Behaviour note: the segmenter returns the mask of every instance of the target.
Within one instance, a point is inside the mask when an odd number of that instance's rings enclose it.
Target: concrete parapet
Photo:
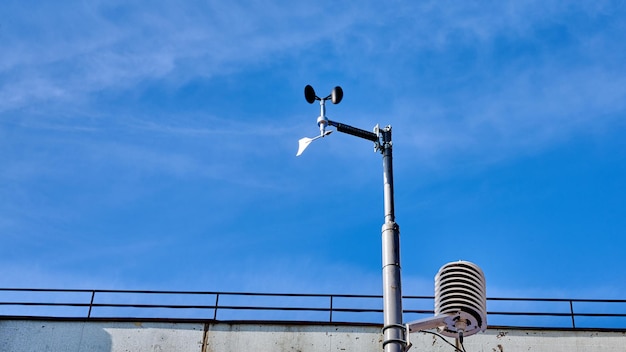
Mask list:
[[[188,352],[276,352],[280,351],[299,352],[327,351],[334,352],[346,351],[373,352],[382,352],[382,336],[380,326],[372,325],[272,323],[198,322],[140,322],[15,320],[0,320],[0,352],[46,351],[51,352],[124,352],[165,351]],[[548,330],[500,329],[490,328],[486,332],[466,338],[465,347],[467,352],[519,352],[524,351],[577,352],[622,352],[626,343],[626,331]],[[453,352],[454,348],[444,341],[454,343],[454,339],[447,339],[427,333],[411,333],[412,351]]]

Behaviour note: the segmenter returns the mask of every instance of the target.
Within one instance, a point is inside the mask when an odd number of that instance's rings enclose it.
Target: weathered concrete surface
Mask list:
[[[0,320],[0,352],[30,352],[38,351],[57,352],[92,351],[96,352],[159,351],[205,352],[275,352],[286,351],[290,352],[337,351],[382,352],[382,335],[379,326],[277,324],[263,323],[211,323],[99,322],[84,322],[24,320]],[[466,352],[516,352],[539,351],[562,352],[609,352],[626,351],[626,332],[563,331],[505,329],[489,329],[484,333],[466,338],[465,345]],[[439,337],[425,333],[415,333],[410,335],[413,345],[411,351],[451,352],[455,350]],[[454,344],[453,339],[446,340]]]
[[[343,351],[376,352],[382,352],[382,336],[380,327],[317,325],[281,325],[259,324],[210,324],[207,334],[207,347],[206,352],[236,352],[248,351],[271,352],[285,351],[294,352],[316,352],[320,351],[339,352]]]
[[[338,351],[382,352],[382,335],[379,327],[338,326],[326,325],[319,326],[307,325],[281,325],[223,324],[210,324],[207,336],[207,352],[272,351],[297,351],[302,352],[325,351]],[[489,329],[484,333],[465,338],[465,348],[467,352],[516,352],[539,351],[562,352],[626,352],[626,333],[620,332],[519,330],[511,329],[504,330]],[[413,333],[411,337],[412,346],[410,351],[454,352],[453,348],[440,337],[426,333]],[[455,339],[446,339],[453,344]]]
[[[464,345],[467,352],[525,352],[529,351],[564,352],[621,352],[626,351],[626,333],[620,332],[574,331],[559,331],[508,329],[504,330],[488,329],[483,333],[474,335],[465,339]],[[441,338],[425,333],[413,333],[410,338],[413,345],[411,351],[430,351],[437,352],[442,351],[451,352],[455,350],[449,345],[444,343]],[[454,343],[454,338],[447,341]]]
[[[0,352],[32,352],[36,351],[63,352],[82,352],[163,351],[190,351],[199,352],[202,348],[202,344],[204,324],[149,323],[92,322],[22,321],[0,320]]]

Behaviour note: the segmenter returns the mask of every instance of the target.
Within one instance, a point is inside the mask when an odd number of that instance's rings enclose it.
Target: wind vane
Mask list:
[[[299,147],[296,156],[300,156],[311,142],[319,138],[324,137],[332,133],[332,130],[326,131],[326,127],[329,123],[326,113],[325,102],[330,99],[334,105],[340,103],[343,97],[343,92],[341,87],[337,86],[332,90],[331,94],[323,98],[317,96],[314,89],[311,85],[307,85],[304,90],[305,98],[308,103],[313,104],[316,100],[320,102],[320,115],[317,120],[320,131],[320,135],[313,138],[304,137],[299,140]]]

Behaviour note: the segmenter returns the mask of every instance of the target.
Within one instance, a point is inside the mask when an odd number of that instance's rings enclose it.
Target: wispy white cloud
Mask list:
[[[616,63],[626,58],[626,51],[617,45],[616,39],[623,26],[619,21],[613,22],[605,4],[580,4],[574,7],[564,7],[555,3],[538,3],[528,4],[500,3],[487,9],[471,5],[423,7],[422,11],[435,13],[407,26],[406,33],[400,33],[390,51],[404,57],[401,68],[385,70],[379,83],[386,87],[381,93],[387,98],[389,108],[386,113],[396,126],[397,141],[414,145],[413,156],[432,166],[449,163],[451,156],[479,156],[483,161],[507,158],[524,153],[531,153],[583,133],[600,133],[619,121],[618,115],[626,109],[625,73]],[[431,60],[443,60],[457,66],[457,59],[469,66],[465,69],[446,70],[445,65],[437,65]],[[511,46],[512,52],[503,56],[501,47],[505,44]],[[401,79],[402,74],[413,74],[412,80]],[[428,71],[429,67],[440,73],[439,77]],[[565,38],[550,38],[549,35],[561,35]],[[439,80],[430,90],[425,84],[431,84]],[[439,86],[447,88],[438,93]]]
[[[396,106],[395,112],[401,122],[410,125],[410,130],[400,132],[403,140],[414,145],[416,153],[427,161],[436,159],[445,163],[446,155],[458,155],[479,154],[488,159],[498,160],[503,157],[529,152],[533,153],[546,147],[565,141],[581,133],[604,133],[610,125],[621,124],[618,116],[626,110],[626,77],[620,72],[601,68],[581,69],[571,71],[548,66],[507,74],[498,84],[506,82],[506,86],[499,90],[477,96],[464,95],[465,100],[454,106],[445,106],[443,102],[413,101],[404,101]]]
[[[396,87],[389,90],[394,123],[415,127],[397,129],[401,138],[414,144],[418,153],[430,158],[460,151],[478,152],[523,149],[557,140],[597,122],[599,110],[608,116],[622,109],[624,79],[618,67],[582,67],[560,66],[561,55],[554,55],[547,46],[532,61],[513,61],[498,70],[497,76],[490,75],[493,48],[497,40],[503,37],[545,47],[534,31],[537,26],[548,26],[556,22],[575,29],[575,22],[567,24],[567,16],[573,13],[590,17],[607,15],[602,4],[580,4],[572,8],[551,2],[500,3],[487,7],[470,4],[443,6],[436,2],[396,3],[391,6],[380,6],[373,3],[331,6],[332,10],[291,3],[254,1],[244,4],[159,2],[148,8],[142,3],[104,3],[55,5],[55,9],[44,7],[34,12],[17,11],[15,18],[3,28],[9,54],[1,58],[0,112],[56,102],[55,109],[66,103],[71,107],[84,106],[84,115],[110,119],[112,112],[96,110],[87,103],[91,95],[101,91],[129,92],[140,88],[143,82],[154,80],[176,86],[193,77],[210,77],[273,61],[280,57],[304,55],[302,66],[315,71],[316,63],[325,68],[338,63],[338,68],[359,76],[365,71],[377,73],[372,87]],[[487,93],[476,97],[469,88],[415,99],[417,82],[409,86],[397,78],[403,74],[415,74],[418,81],[424,73],[419,67],[424,53],[443,55],[440,51],[460,44],[477,47],[485,61],[472,69],[481,73],[475,80],[487,80]],[[168,126],[145,118],[143,122],[136,123],[132,128],[189,135],[254,133],[260,135],[277,132],[266,121],[228,128],[221,120],[219,129],[208,129],[195,124]],[[611,48],[612,42],[575,30],[578,36],[573,53],[580,55],[589,50],[599,54],[586,54],[591,65]],[[192,170],[195,161],[157,152],[179,162],[163,168],[171,170]],[[401,57],[399,67],[383,69],[370,56]],[[121,160],[137,157],[140,146],[130,146]],[[328,63],[322,57],[326,50],[330,57],[336,56],[345,59]],[[145,156],[137,158],[156,166],[158,157]],[[386,122],[363,114],[362,121]],[[74,11],[63,11],[63,6],[72,6]],[[224,145],[227,138],[215,141]],[[451,77],[442,77],[452,85]],[[624,53],[613,52],[619,59]],[[240,140],[233,139],[232,148]]]
[[[349,17],[338,18],[332,25],[320,10],[289,3],[279,4],[252,2],[246,4],[202,3],[198,2],[182,4],[173,2],[161,2],[147,8],[141,3],[120,4],[107,3],[78,6],[74,4],[57,4],[54,8],[33,12],[17,11],[16,18],[3,28],[9,40],[5,43],[7,56],[0,60],[0,72],[6,79],[0,90],[3,111],[52,99],[61,99],[66,102],[84,99],[86,94],[109,89],[128,89],[146,80],[164,79],[177,84],[193,77],[220,75],[246,66],[267,62],[277,55],[284,55],[297,47],[307,46],[328,34],[331,29],[350,25]],[[296,25],[303,22],[312,28]],[[312,26],[322,23],[319,28]]]

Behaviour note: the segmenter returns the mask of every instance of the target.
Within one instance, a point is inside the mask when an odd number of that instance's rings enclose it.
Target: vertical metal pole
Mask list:
[[[384,352],[404,352],[406,345],[405,328],[403,324],[400,254],[399,227],[395,222],[392,155],[391,125],[381,130],[381,147],[383,158],[384,204],[385,222],[382,227],[382,251],[383,301],[384,324],[383,329],[383,346]]]

